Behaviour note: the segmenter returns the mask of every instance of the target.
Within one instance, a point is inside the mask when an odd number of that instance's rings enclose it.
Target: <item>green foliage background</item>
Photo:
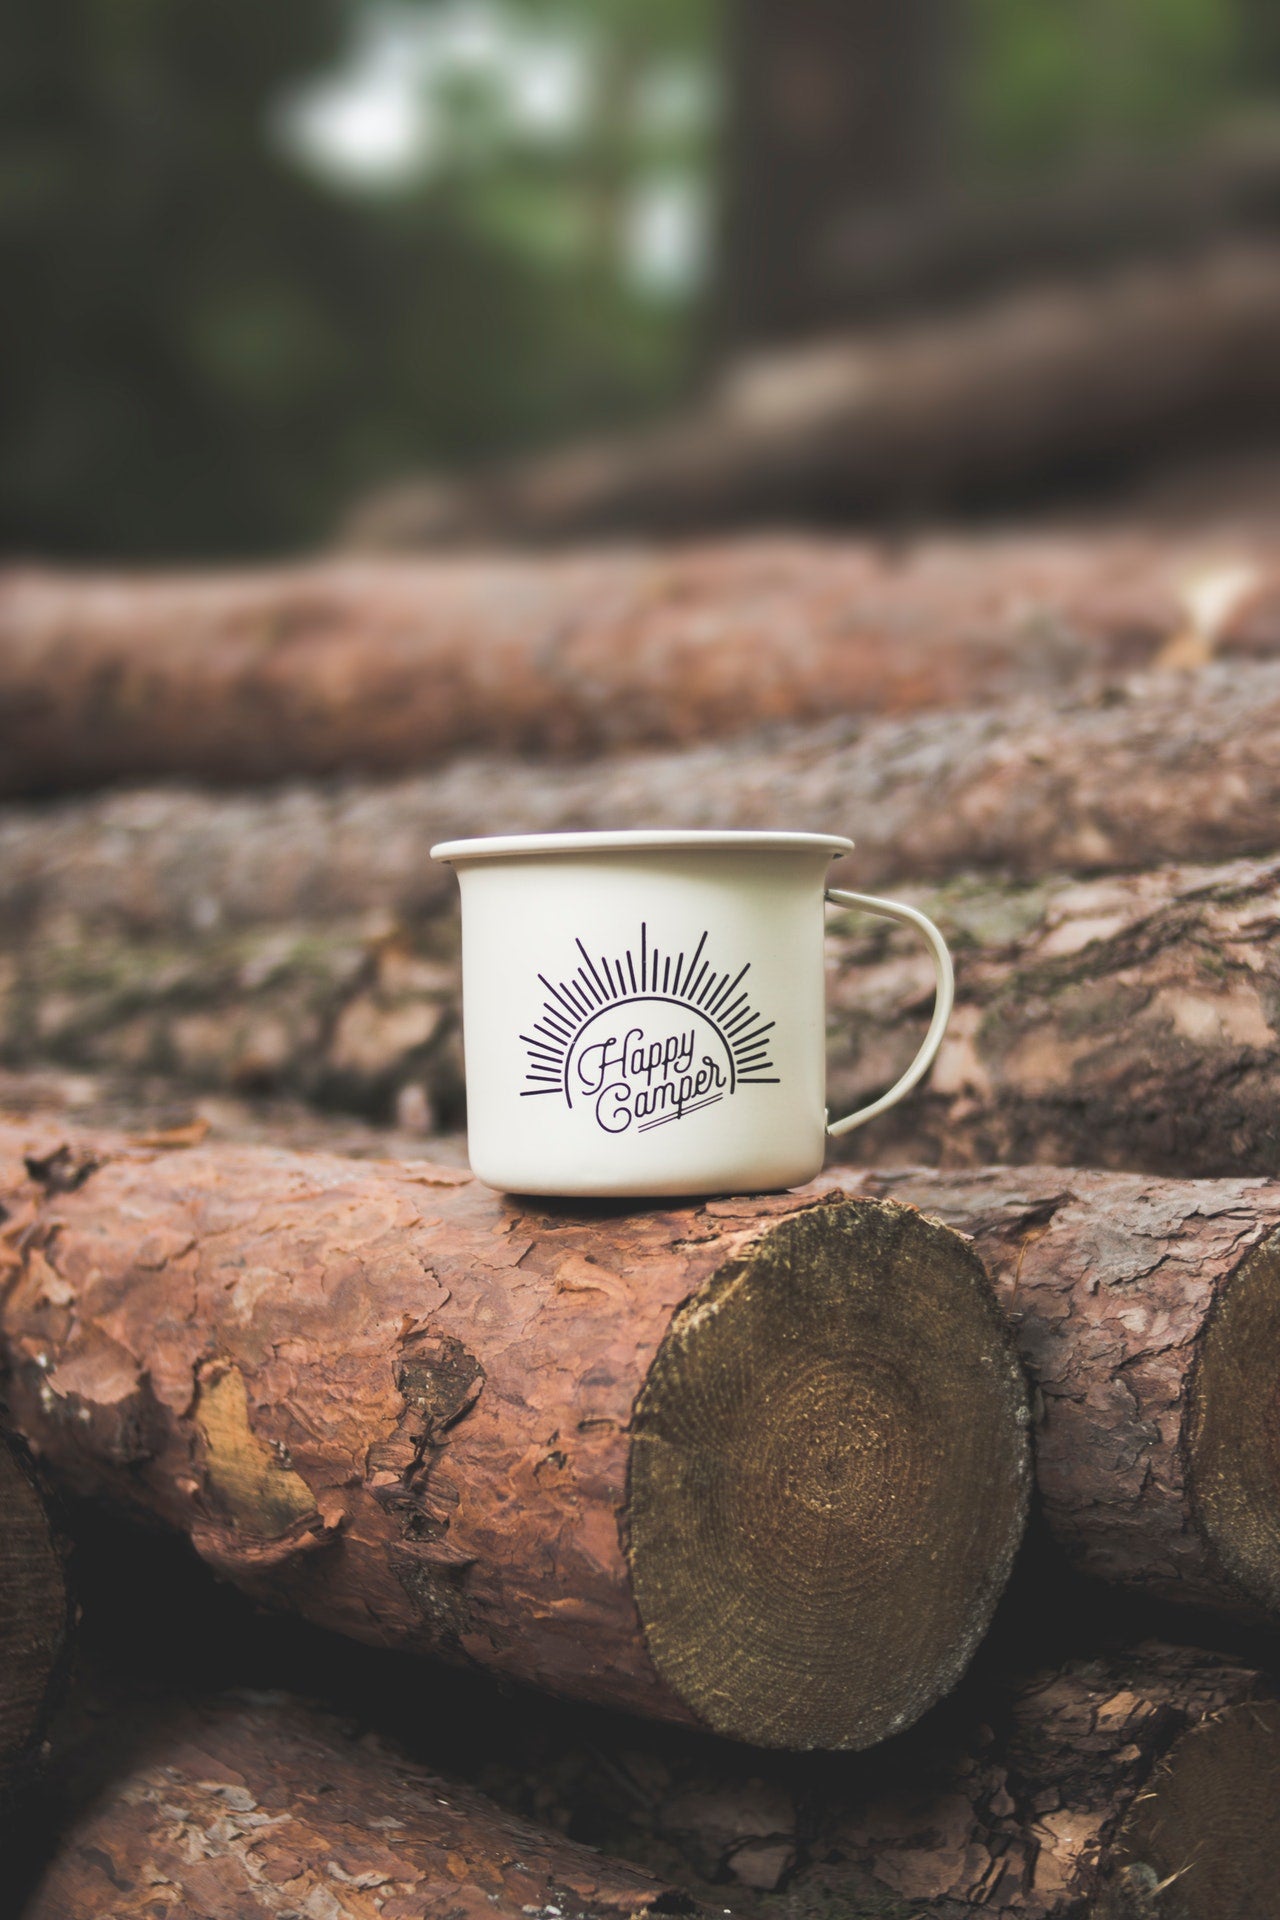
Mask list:
[[[338,66],[372,0],[0,0],[0,543],[11,553],[154,558],[286,550],[323,539],[352,496],[400,471],[453,465],[654,412],[678,395],[699,352],[700,289],[657,298],[625,273],[618,234],[632,186],[669,168],[714,186],[714,111],[673,132],[646,125],[636,106],[654,73],[678,60],[716,81],[722,0],[506,0],[510,16],[589,39],[597,57],[591,108],[566,142],[530,142],[482,85],[461,86],[449,101],[444,162],[372,194],[308,172],[271,132],[287,90]],[[1275,0],[966,0],[965,147],[957,161],[1002,176],[1050,166],[1098,143],[1176,140],[1250,94],[1280,63]],[[399,0],[427,11],[440,0]]]

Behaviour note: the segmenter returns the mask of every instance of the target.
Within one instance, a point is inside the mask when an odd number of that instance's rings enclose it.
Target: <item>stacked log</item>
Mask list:
[[[163,1149],[33,1127],[0,1132],[0,1241],[10,1269],[2,1316],[16,1421],[67,1485],[184,1532],[211,1564],[252,1594],[370,1643],[438,1651],[563,1694],[709,1727],[766,1746],[860,1748],[911,1722],[958,1679],[988,1624],[1023,1530],[1029,1475],[1024,1385],[982,1266],[964,1239],[907,1208],[817,1194],[634,1212],[503,1201],[456,1167],[364,1163],[234,1146]]]
[[[285,1697],[179,1702],[156,1708],[122,1740],[118,1718],[110,1736],[115,1764],[104,1788],[76,1817],[25,1910],[26,1920],[134,1920],[236,1920],[252,1911],[358,1920],[522,1920],[530,1914],[573,1914],[576,1920],[632,1920],[649,1913],[694,1915],[696,1904],[676,1887],[508,1815],[464,1784],[444,1780],[330,1718]]]
[[[1257,536],[1214,545],[1190,568],[1185,543],[1153,536],[1048,535],[926,542],[907,554],[869,544],[776,540],[662,553],[640,550],[558,557],[326,562],[231,576],[181,575],[153,579],[11,571],[0,580],[0,792],[26,795],[163,776],[226,784],[364,771],[379,776],[431,766],[468,748],[580,754],[647,744],[687,744],[777,722],[954,707],[1133,671],[1170,655],[1274,655],[1280,636],[1280,597],[1273,551]]]

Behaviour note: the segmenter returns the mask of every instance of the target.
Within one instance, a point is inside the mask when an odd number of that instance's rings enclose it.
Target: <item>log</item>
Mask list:
[[[1039,1161],[1211,1176],[1272,1170],[1280,1143],[1280,863],[1273,859],[1088,880],[1057,877],[1034,886],[960,876],[940,890],[906,889],[943,926],[957,957],[957,1015],[930,1078],[907,1102],[840,1144],[842,1156],[965,1164]],[[455,918],[434,913],[415,926],[332,920],[160,936],[111,932],[110,911],[87,902],[83,932],[61,912],[72,892],[51,888],[49,916],[3,953],[10,991],[0,1003],[0,1061],[30,1070],[43,1061],[85,1071],[164,1074],[191,1087],[295,1096],[425,1132],[462,1127],[465,1112]],[[848,1112],[890,1085],[923,1037],[933,994],[927,959],[912,939],[859,916],[829,917],[829,1108]],[[103,895],[121,902],[128,888],[108,884]],[[139,894],[150,884],[139,859]]]
[[[1280,1868],[1280,1708],[1271,1682],[1254,1669],[1198,1651],[1149,1643],[1125,1653],[1040,1672],[984,1706],[982,1721],[912,1760],[923,1767],[879,1783],[823,1836],[830,1861],[791,1885],[797,1911],[860,1911],[859,1902],[903,1901],[894,1911],[925,1912],[944,1920],[981,1911],[1013,1914],[1020,1920],[1064,1920],[1084,1912],[1102,1920],[1249,1920],[1273,1911]]]
[[[983,887],[961,880],[925,900],[952,940],[957,964],[957,1013],[925,1089],[850,1139],[850,1155],[966,1165],[1043,1162],[1203,1176],[1273,1172],[1280,1145],[1280,863],[1274,858],[1084,881],[1064,880],[1032,889]],[[933,988],[920,952],[851,917],[833,927],[828,1096],[832,1112],[848,1111],[889,1084],[925,1031]]]
[[[844,333],[743,358],[680,417],[637,432],[500,467],[459,482],[405,481],[362,504],[351,520],[350,539],[367,547],[406,548],[470,541],[559,541],[606,535],[686,536],[709,529],[929,514],[979,502],[1023,507],[1029,490],[1134,474],[1173,450],[1255,439],[1280,414],[1280,383],[1273,348],[1280,311],[1280,247],[1273,238],[1234,238],[1169,259],[1127,262],[1083,280],[1050,279],[964,304],[957,311]]]
[[[13,1797],[24,1783],[40,1743],[64,1667],[72,1622],[72,1611],[62,1542],[26,1452],[6,1435],[0,1434],[0,1824],[9,1812]]]
[[[986,1628],[1023,1528],[1029,1476],[1024,1383],[979,1261],[963,1240],[909,1210],[813,1195],[631,1211],[503,1200],[457,1169],[233,1147],[147,1148],[34,1123],[0,1130],[1,1242],[12,1270],[2,1313],[15,1420],[68,1487],[149,1515],[189,1536],[210,1564],[253,1595],[373,1644],[435,1650],[563,1694],[711,1727],[767,1746],[858,1748],[910,1722],[957,1680]]]
[[[1142,868],[1172,861],[1218,861],[1274,851],[1280,807],[1280,663],[1234,664],[1131,677],[1098,696],[1027,697],[999,706],[858,723],[847,720],[751,735],[675,751],[618,754],[603,763],[548,765],[495,756],[465,757],[431,775],[382,784],[306,785],[221,796],[175,787],[116,792],[0,812],[0,940],[13,949],[38,938],[175,940],[295,923],[318,930],[370,916],[364,939],[398,922],[415,926],[456,901],[453,874],[422,856],[431,843],[487,833],[576,831],[614,827],[766,828],[785,823],[856,837],[857,853],[835,883],[862,886],[994,868],[1021,878]]]
[[[1280,1498],[1272,1412],[1280,1341],[1280,1180],[1255,1179],[1166,1181],[1127,1174],[1022,1167],[940,1172],[927,1170],[835,1172],[822,1177],[845,1195],[892,1196],[970,1236],[997,1290],[1035,1392],[1036,1471],[1041,1511],[1052,1537],[1079,1573],[1160,1599],[1240,1613],[1280,1614]]]
[[[1139,669],[1205,616],[1222,651],[1273,655],[1280,640],[1280,588],[1272,540],[1253,534],[1227,544],[1215,529],[1211,557],[1227,555],[1234,587],[1216,592],[1210,617],[1185,578],[1196,542],[1129,531],[925,540],[909,550],[867,543],[775,539],[678,550],[380,561],[351,558],[232,574],[93,575],[14,569],[0,575],[0,792],[16,796],[173,775],[218,784],[364,771],[380,777],[429,766],[468,748],[576,753],[698,741],[781,721],[957,706]]]
[[[121,1765],[118,1719],[111,1736],[116,1769],[99,1796],[76,1817],[25,1909],[26,1920],[146,1920],[181,1914],[185,1920],[236,1920],[262,1912],[360,1920],[520,1920],[530,1914],[572,1913],[574,1920],[632,1920],[643,1914],[695,1914],[698,1906],[675,1886],[507,1814],[469,1787],[440,1778],[370,1738],[284,1696],[257,1696],[174,1703],[134,1729]]]

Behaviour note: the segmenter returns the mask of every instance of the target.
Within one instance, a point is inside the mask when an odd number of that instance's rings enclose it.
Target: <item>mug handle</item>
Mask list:
[[[888,1091],[863,1108],[826,1126],[827,1136],[838,1137],[870,1121],[902,1099],[924,1076],[937,1054],[952,1011],[954,999],[954,972],[951,957],[939,929],[921,912],[905,904],[843,890],[826,889],[825,900],[838,906],[855,908],[912,927],[921,933],[930,949],[936,972],[935,1008],[927,1034],[910,1066]]]

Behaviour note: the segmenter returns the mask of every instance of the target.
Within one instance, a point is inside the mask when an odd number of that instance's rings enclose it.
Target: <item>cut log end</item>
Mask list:
[[[28,1467],[8,1441],[0,1437],[0,1797],[12,1787],[43,1726],[51,1684],[60,1665],[69,1624],[69,1601],[62,1556],[42,1499]]]
[[[629,1480],[629,1554],[635,1597],[656,1668],[685,1703],[718,1732],[759,1744],[799,1748],[864,1748],[911,1722],[958,1680],[986,1628],[1022,1535],[1030,1477],[1025,1387],[981,1264],[962,1237],[906,1208],[843,1202],[790,1216],[725,1267],[675,1317],[636,1403]]]
[[[1134,1920],[1159,1914],[1161,1920],[1254,1920],[1273,1909],[1280,1878],[1280,1702],[1262,1701],[1230,1706],[1179,1737],[1128,1817],[1115,1850],[1113,1886],[1100,1911],[1105,1920]]]
[[[1252,1599],[1271,1612],[1280,1611],[1280,1384],[1274,1359],[1280,1348],[1280,1233],[1273,1233],[1250,1253],[1224,1287],[1209,1319],[1193,1389],[1188,1464],[1189,1489],[1202,1529],[1226,1572]]]

